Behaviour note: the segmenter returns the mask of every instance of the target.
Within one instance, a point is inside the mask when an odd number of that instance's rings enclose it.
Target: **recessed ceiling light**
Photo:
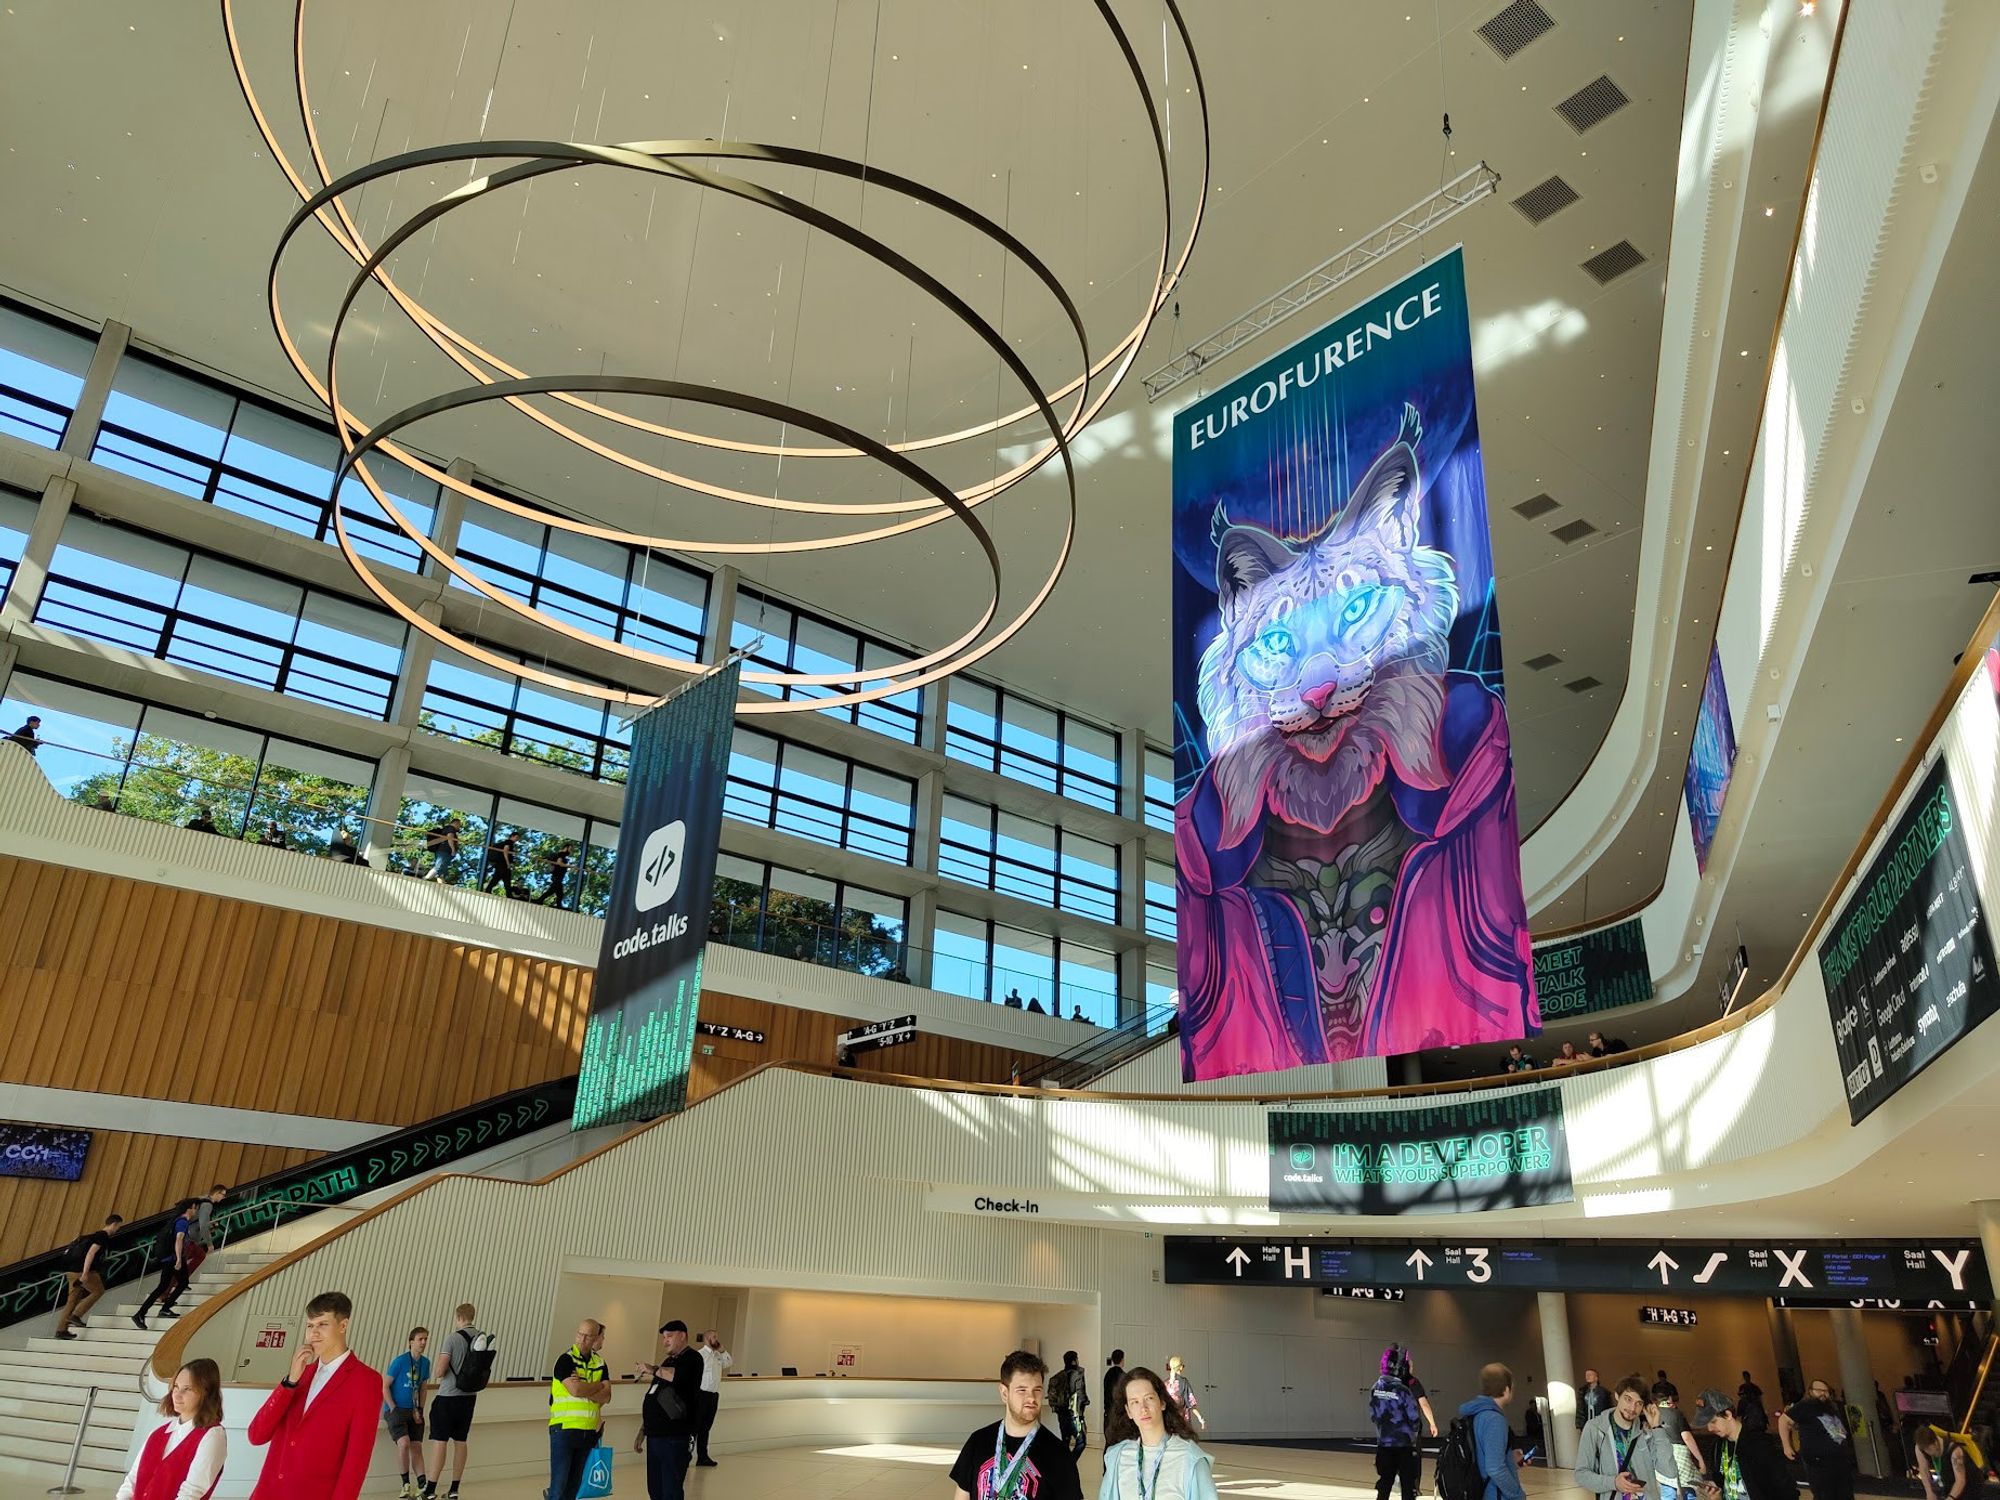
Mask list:
[[[1772,206],[1766,206],[1763,211],[1765,217],[1769,218],[1774,216],[1775,210]]]

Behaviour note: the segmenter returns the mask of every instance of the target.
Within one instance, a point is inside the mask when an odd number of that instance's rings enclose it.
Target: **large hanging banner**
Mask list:
[[[1737,749],[1718,645],[1713,644],[1684,778],[1684,789],[1698,869],[1704,873],[1730,782]]]
[[[1853,1124],[1868,1115],[2000,1007],[2000,976],[1996,976],[1993,944],[1975,882],[1957,794],[1940,752],[1819,946],[1818,954]]]
[[[1461,252],[1454,250],[1178,415],[1174,421],[1174,663],[1178,968],[1184,1077],[1191,1080],[1527,1036],[1540,1030],[1524,902]]]
[[[572,1128],[640,1121],[684,1108],[693,1046],[741,664],[732,661],[635,721],[617,854],[579,1075]]]
[[[1651,1000],[1654,988],[1641,920],[1637,917],[1575,937],[1536,946],[1533,951],[1535,982],[1544,1024]]]
[[[1475,1101],[1356,1111],[1274,1111],[1267,1114],[1269,1142],[1269,1206],[1272,1210],[1374,1215],[1477,1212],[1571,1201],[1572,1187],[1561,1092],[1552,1087]]]

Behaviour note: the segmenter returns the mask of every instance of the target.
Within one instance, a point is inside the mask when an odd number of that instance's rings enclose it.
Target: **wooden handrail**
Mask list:
[[[1331,1102],[1378,1098],[1411,1098],[1550,1083],[1567,1076],[1624,1067],[1698,1046],[1742,1028],[1777,1002],[1798,973],[1875,840],[1928,754],[1965,686],[1984,665],[1986,648],[2000,632],[2000,592],[1995,592],[1926,721],[1778,979],[1749,1004],[1689,1032],[1620,1054],[1522,1074],[1372,1089],[1215,1095],[1081,1090],[1061,1090],[880,1074],[796,1061],[764,1062],[688,1107],[691,1111],[773,1070],[823,1077],[858,1085],[1028,1099],[1230,1105]],[[460,1177],[521,1187],[543,1187],[639,1135],[681,1116],[667,1116],[641,1125],[533,1182],[467,1173],[441,1173],[418,1182],[258,1270],[182,1317],[154,1349],[150,1368],[161,1380],[173,1377],[191,1337],[215,1311],[234,1297],[437,1183]]]

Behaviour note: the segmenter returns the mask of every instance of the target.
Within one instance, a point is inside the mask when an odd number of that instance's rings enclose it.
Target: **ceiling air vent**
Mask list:
[[[1559,503],[1546,493],[1540,493],[1513,506],[1513,510],[1525,519],[1533,519],[1557,508]]]
[[[1556,110],[1578,134],[1583,134],[1631,102],[1622,89],[1606,75],[1602,75],[1555,106]]]
[[[1515,0],[1476,29],[1477,33],[1503,59],[1509,59],[1554,28],[1554,21],[1536,0]]]
[[[1581,267],[1601,285],[1607,284],[1645,262],[1647,258],[1627,240],[1623,240],[1581,263]]]
[[[1558,175],[1553,176],[1514,199],[1511,204],[1531,223],[1539,224],[1579,200],[1579,195],[1573,187]]]
[[[1562,659],[1557,655],[1550,653],[1543,653],[1525,661],[1524,666],[1531,670],[1542,671],[1560,663]]]
[[[1566,544],[1571,544],[1597,531],[1596,527],[1586,520],[1578,519],[1552,529],[1550,534]]]
[[[1602,685],[1601,680],[1587,675],[1563,685],[1572,693],[1581,694],[1586,693]]]

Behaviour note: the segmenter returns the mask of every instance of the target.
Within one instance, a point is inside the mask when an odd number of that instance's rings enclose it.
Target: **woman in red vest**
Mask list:
[[[205,1500],[213,1494],[223,1470],[227,1446],[222,1426],[222,1397],[219,1367],[212,1359],[197,1359],[182,1367],[159,1411],[172,1419],[157,1427],[145,1442],[138,1459],[117,1494],[117,1500]]]

